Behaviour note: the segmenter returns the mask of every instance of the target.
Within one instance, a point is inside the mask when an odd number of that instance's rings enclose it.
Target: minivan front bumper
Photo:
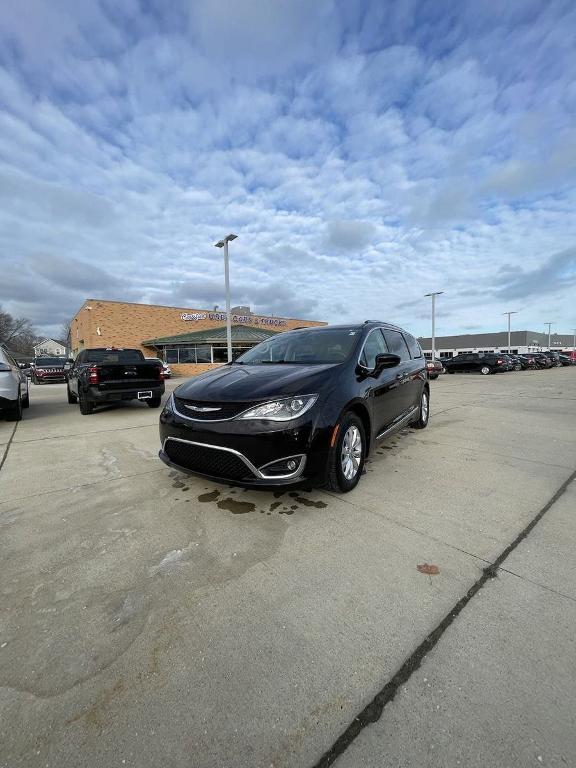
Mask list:
[[[245,486],[281,486],[322,482],[325,476],[329,447],[329,430],[317,429],[311,412],[289,422],[276,422],[260,420],[197,421],[185,418],[172,409],[170,400],[160,416],[160,435],[162,447],[158,455],[166,464],[188,474],[204,476],[219,481]]]

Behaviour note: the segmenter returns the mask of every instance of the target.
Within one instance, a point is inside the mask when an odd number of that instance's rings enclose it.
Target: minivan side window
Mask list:
[[[405,333],[404,337],[409,349],[410,354],[413,359],[422,357],[422,350],[418,342],[411,334]]]
[[[410,360],[410,354],[404,338],[400,332],[387,329],[383,329],[383,332],[386,342],[391,353],[400,356],[401,360],[404,361]]]
[[[374,369],[376,362],[376,356],[379,354],[383,354],[388,352],[388,350],[380,329],[373,329],[369,334],[366,339],[362,353],[359,361],[361,365],[370,370]]]

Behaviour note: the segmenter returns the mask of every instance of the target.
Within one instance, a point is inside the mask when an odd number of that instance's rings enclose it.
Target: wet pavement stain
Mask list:
[[[285,491],[275,491],[273,494],[276,499],[280,498],[285,495]]]
[[[269,508],[271,512],[277,509],[281,504],[281,502],[279,501],[275,501],[270,504],[270,508]]]
[[[324,508],[328,507],[326,503],[322,501],[314,501],[310,499],[300,496],[296,496],[296,501],[303,505],[307,507]]]
[[[255,511],[256,505],[250,502],[242,502],[231,498],[223,499],[217,502],[217,506],[221,509],[232,512],[234,514],[246,514]]]
[[[212,502],[217,500],[221,492],[217,490],[213,490],[213,491],[201,494],[198,497],[198,501],[203,502]]]

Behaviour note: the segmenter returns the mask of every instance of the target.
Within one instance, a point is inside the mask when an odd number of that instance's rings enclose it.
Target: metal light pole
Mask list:
[[[510,353],[511,349],[510,350],[511,344],[511,319],[510,319],[512,314],[516,314],[519,312],[517,311],[511,311],[509,312],[504,312],[503,315],[507,315],[508,317],[508,338],[507,353]]]
[[[543,324],[548,326],[548,349],[550,352],[551,348],[551,325],[555,323],[552,322],[546,322]]]
[[[215,244],[215,247],[224,248],[225,281],[226,301],[226,308],[227,348],[227,358],[229,363],[232,362],[232,348],[231,325],[230,302],[229,269],[228,243],[238,237],[234,234],[229,234],[223,239],[219,241]]]
[[[433,362],[435,359],[435,297],[444,293],[442,290],[437,292],[433,292],[425,295],[425,297],[431,297],[432,313],[432,336],[431,338],[432,354],[431,358]]]

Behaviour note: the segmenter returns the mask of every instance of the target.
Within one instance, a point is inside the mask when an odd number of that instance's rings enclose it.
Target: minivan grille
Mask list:
[[[176,409],[183,415],[196,420],[202,420],[206,421],[228,419],[233,418],[257,403],[206,402],[187,400],[175,396],[175,401]],[[195,410],[195,408],[202,409],[202,408],[219,409],[210,411]]]
[[[198,473],[234,480],[254,477],[244,462],[239,457],[232,453],[208,446],[204,446],[167,439],[163,450],[172,462],[182,467]]]

